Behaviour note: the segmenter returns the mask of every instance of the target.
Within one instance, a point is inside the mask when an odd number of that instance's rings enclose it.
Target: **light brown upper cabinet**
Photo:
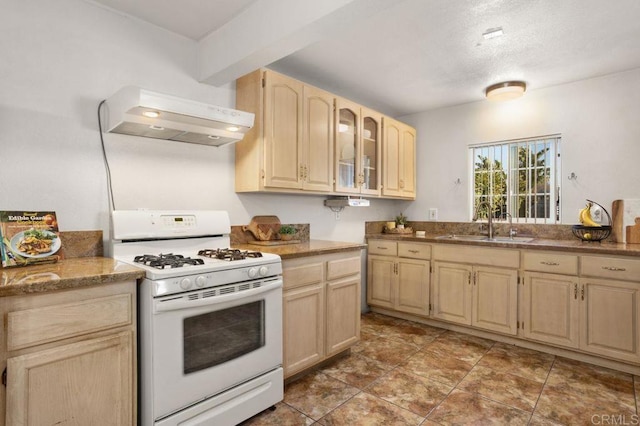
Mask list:
[[[381,131],[382,115],[345,99],[336,98],[336,135],[335,139],[336,161],[335,175],[336,177],[335,192],[376,196],[380,196],[380,171]]]
[[[235,147],[235,192],[277,192],[282,193],[351,194],[371,197],[415,199],[415,130],[404,124],[357,104],[273,71],[259,69],[236,80],[236,108],[256,114],[254,126]]]
[[[415,165],[416,159],[416,133],[414,129],[405,124],[384,116],[383,126],[382,179],[382,195],[388,197],[397,197],[411,199],[416,199],[416,169]]]
[[[271,71],[258,70],[239,79],[236,84],[237,91],[236,108],[256,114],[254,126],[236,146],[236,192],[301,190],[328,193],[332,192],[333,182],[334,98],[331,94]]]

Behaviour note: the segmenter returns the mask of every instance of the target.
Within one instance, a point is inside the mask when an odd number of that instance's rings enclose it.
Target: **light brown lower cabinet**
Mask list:
[[[0,308],[7,332],[2,340],[1,355],[2,367],[6,372],[6,391],[2,397],[4,415],[0,416],[0,424],[14,425],[89,424],[129,426],[136,423],[136,362],[135,329],[136,283],[133,281],[101,286],[24,296],[5,297],[0,300]]]
[[[434,262],[433,317],[461,324],[469,325],[484,329],[513,335],[517,335],[517,288],[518,270],[442,262]]]
[[[360,332],[360,309],[361,265],[360,250],[348,252],[283,260],[283,269],[284,289],[283,294],[284,372],[285,378],[289,377],[349,348],[359,340]]]

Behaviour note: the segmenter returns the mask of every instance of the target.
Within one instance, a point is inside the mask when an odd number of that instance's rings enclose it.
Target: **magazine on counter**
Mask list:
[[[62,258],[61,241],[59,236],[58,225],[55,212],[13,211],[0,211],[0,254],[3,267],[25,266],[34,264],[55,262]]]

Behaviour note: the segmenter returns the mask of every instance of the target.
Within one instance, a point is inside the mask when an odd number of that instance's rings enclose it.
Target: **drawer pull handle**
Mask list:
[[[601,268],[606,270],[613,271],[626,271],[626,268],[612,267],[608,266],[604,266]]]
[[[415,254],[419,253],[419,250],[417,250],[411,249],[413,250],[408,250],[409,252]]]
[[[378,246],[375,248],[382,250],[386,250],[389,248],[385,247]]]
[[[539,262],[544,265],[553,266],[557,266],[560,264],[556,262],[543,261]]]

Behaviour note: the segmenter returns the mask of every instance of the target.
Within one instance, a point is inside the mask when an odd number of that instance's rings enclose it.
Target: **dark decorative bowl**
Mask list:
[[[581,225],[575,225],[572,227],[572,231],[575,236],[583,241],[593,242],[596,241],[600,241],[610,236],[612,228],[613,226],[605,225],[598,227],[587,226]]]

